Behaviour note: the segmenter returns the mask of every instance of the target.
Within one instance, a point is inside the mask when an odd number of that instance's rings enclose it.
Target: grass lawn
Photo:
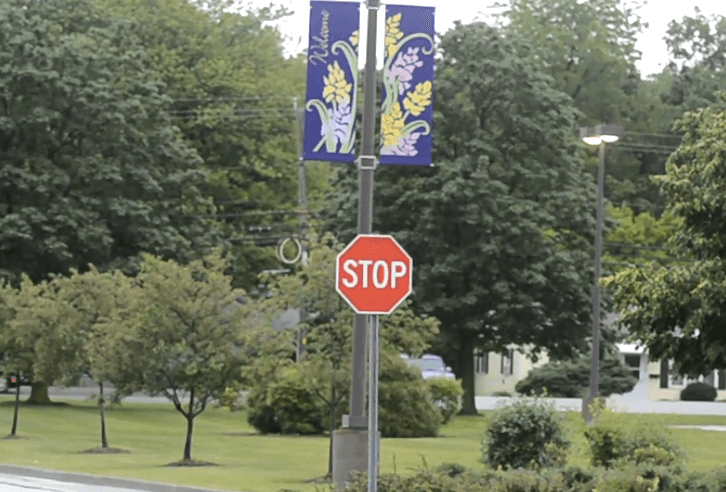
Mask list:
[[[0,440],[0,463],[48,468],[85,473],[251,492],[276,492],[282,490],[315,491],[315,485],[306,481],[325,474],[327,467],[328,439],[324,437],[253,436],[242,412],[231,413],[220,409],[209,409],[196,420],[192,458],[212,462],[221,466],[185,468],[163,466],[181,459],[185,432],[185,420],[170,405],[125,403],[106,412],[110,446],[130,450],[129,454],[81,454],[80,451],[100,445],[98,409],[93,403],[74,401],[63,407],[21,407],[19,419],[19,434],[31,438],[22,440]],[[480,442],[485,416],[458,418],[441,430],[442,437],[429,439],[383,439],[381,465],[382,472],[404,472],[422,467],[424,459],[430,467],[445,462],[455,462],[471,467],[479,467]],[[689,450],[692,470],[708,470],[726,463],[726,433],[685,429],[673,429],[674,433]],[[571,463],[587,465],[587,457],[580,416],[574,412],[567,415],[573,441]],[[726,424],[726,417],[660,415],[649,417],[667,424]],[[12,417],[12,398],[0,396],[0,436],[10,431]]]

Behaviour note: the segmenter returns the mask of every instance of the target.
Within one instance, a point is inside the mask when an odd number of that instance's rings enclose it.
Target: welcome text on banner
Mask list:
[[[356,117],[358,78],[359,2],[311,1],[309,46],[307,56],[307,85],[303,156],[304,160],[320,160],[338,162],[355,162]]]

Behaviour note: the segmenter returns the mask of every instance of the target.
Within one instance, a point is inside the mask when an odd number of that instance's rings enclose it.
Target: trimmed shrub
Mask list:
[[[424,437],[437,437],[442,421],[442,414],[434,402],[426,383],[418,369],[411,367],[397,354],[393,356],[382,354],[381,361],[379,383],[379,427],[382,437],[401,437],[405,438]]]
[[[524,395],[541,395],[545,390],[549,396],[560,398],[582,398],[588,390],[591,359],[587,357],[582,357],[572,361],[553,361],[533,370],[514,387],[517,393]],[[607,397],[613,394],[627,393],[633,389],[637,381],[626,366],[614,355],[606,354],[601,362],[600,379],[599,387],[601,396]]]
[[[321,405],[317,398],[307,386],[304,375],[296,366],[287,366],[276,372],[274,381],[261,381],[256,385],[252,387],[247,398],[248,416],[248,423],[262,434],[280,433],[285,434],[297,434],[306,435],[323,433],[323,418]]]
[[[461,408],[462,398],[464,392],[460,381],[441,378],[433,378],[425,382],[435,404],[439,409],[442,415],[442,424],[448,423],[454,415],[458,413]]]
[[[536,469],[563,465],[566,458],[566,452],[570,444],[565,435],[562,415],[556,411],[553,404],[539,399],[517,399],[494,411],[489,417],[482,445],[483,461],[495,469],[500,466],[504,469],[529,468]]]
[[[717,397],[717,390],[710,384],[703,382],[694,382],[687,385],[680,393],[680,400],[685,401],[715,401]]]
[[[626,424],[621,417],[610,409],[603,408],[596,423],[586,429],[585,436],[588,442],[593,465],[608,468],[619,466],[625,463],[658,464],[677,465],[685,462],[686,456],[683,448],[673,437],[669,430],[661,425],[646,419],[641,418]]]

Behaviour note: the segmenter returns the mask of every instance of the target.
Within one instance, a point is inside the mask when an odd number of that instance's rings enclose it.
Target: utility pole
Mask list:
[[[304,121],[304,110],[298,107],[298,98],[294,97],[293,102],[296,124],[296,135],[298,146],[298,164],[299,186],[299,208],[301,237],[300,242],[302,250],[301,253],[301,261],[303,266],[307,265],[308,256],[307,233],[307,189],[305,161],[303,155]],[[302,298],[299,307],[299,317],[297,333],[296,350],[296,363],[299,363],[302,357],[304,333],[300,326],[306,319],[306,315]]]
[[[368,425],[366,413],[366,348],[369,316],[356,314],[354,320],[354,329],[352,345],[352,369],[350,391],[350,414],[343,417],[343,429],[335,432],[333,442],[333,482],[342,488],[350,479],[350,471],[368,472]],[[375,150],[376,86],[377,22],[380,0],[366,0],[368,17],[364,89],[364,105],[362,117],[362,146],[358,161],[359,177],[358,234],[371,234],[372,228],[374,170],[377,165]]]

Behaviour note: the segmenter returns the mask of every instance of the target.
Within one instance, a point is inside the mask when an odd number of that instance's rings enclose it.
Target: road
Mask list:
[[[3,492],[29,492],[33,491],[40,492],[139,492],[139,489],[132,489],[93,485],[89,485],[38,478],[4,474],[0,472],[0,489]]]
[[[60,400],[64,399],[73,400],[86,400],[98,394],[98,387],[70,387],[66,388],[60,387],[49,387],[49,395],[52,400],[56,399]],[[152,397],[145,393],[139,392],[127,397],[122,401],[134,403],[166,403],[170,400],[163,396],[158,396]],[[30,387],[21,387],[21,398],[24,399],[30,395]],[[107,398],[113,393],[113,388],[104,388],[104,393]],[[14,389],[11,389],[10,396],[14,395]]]

